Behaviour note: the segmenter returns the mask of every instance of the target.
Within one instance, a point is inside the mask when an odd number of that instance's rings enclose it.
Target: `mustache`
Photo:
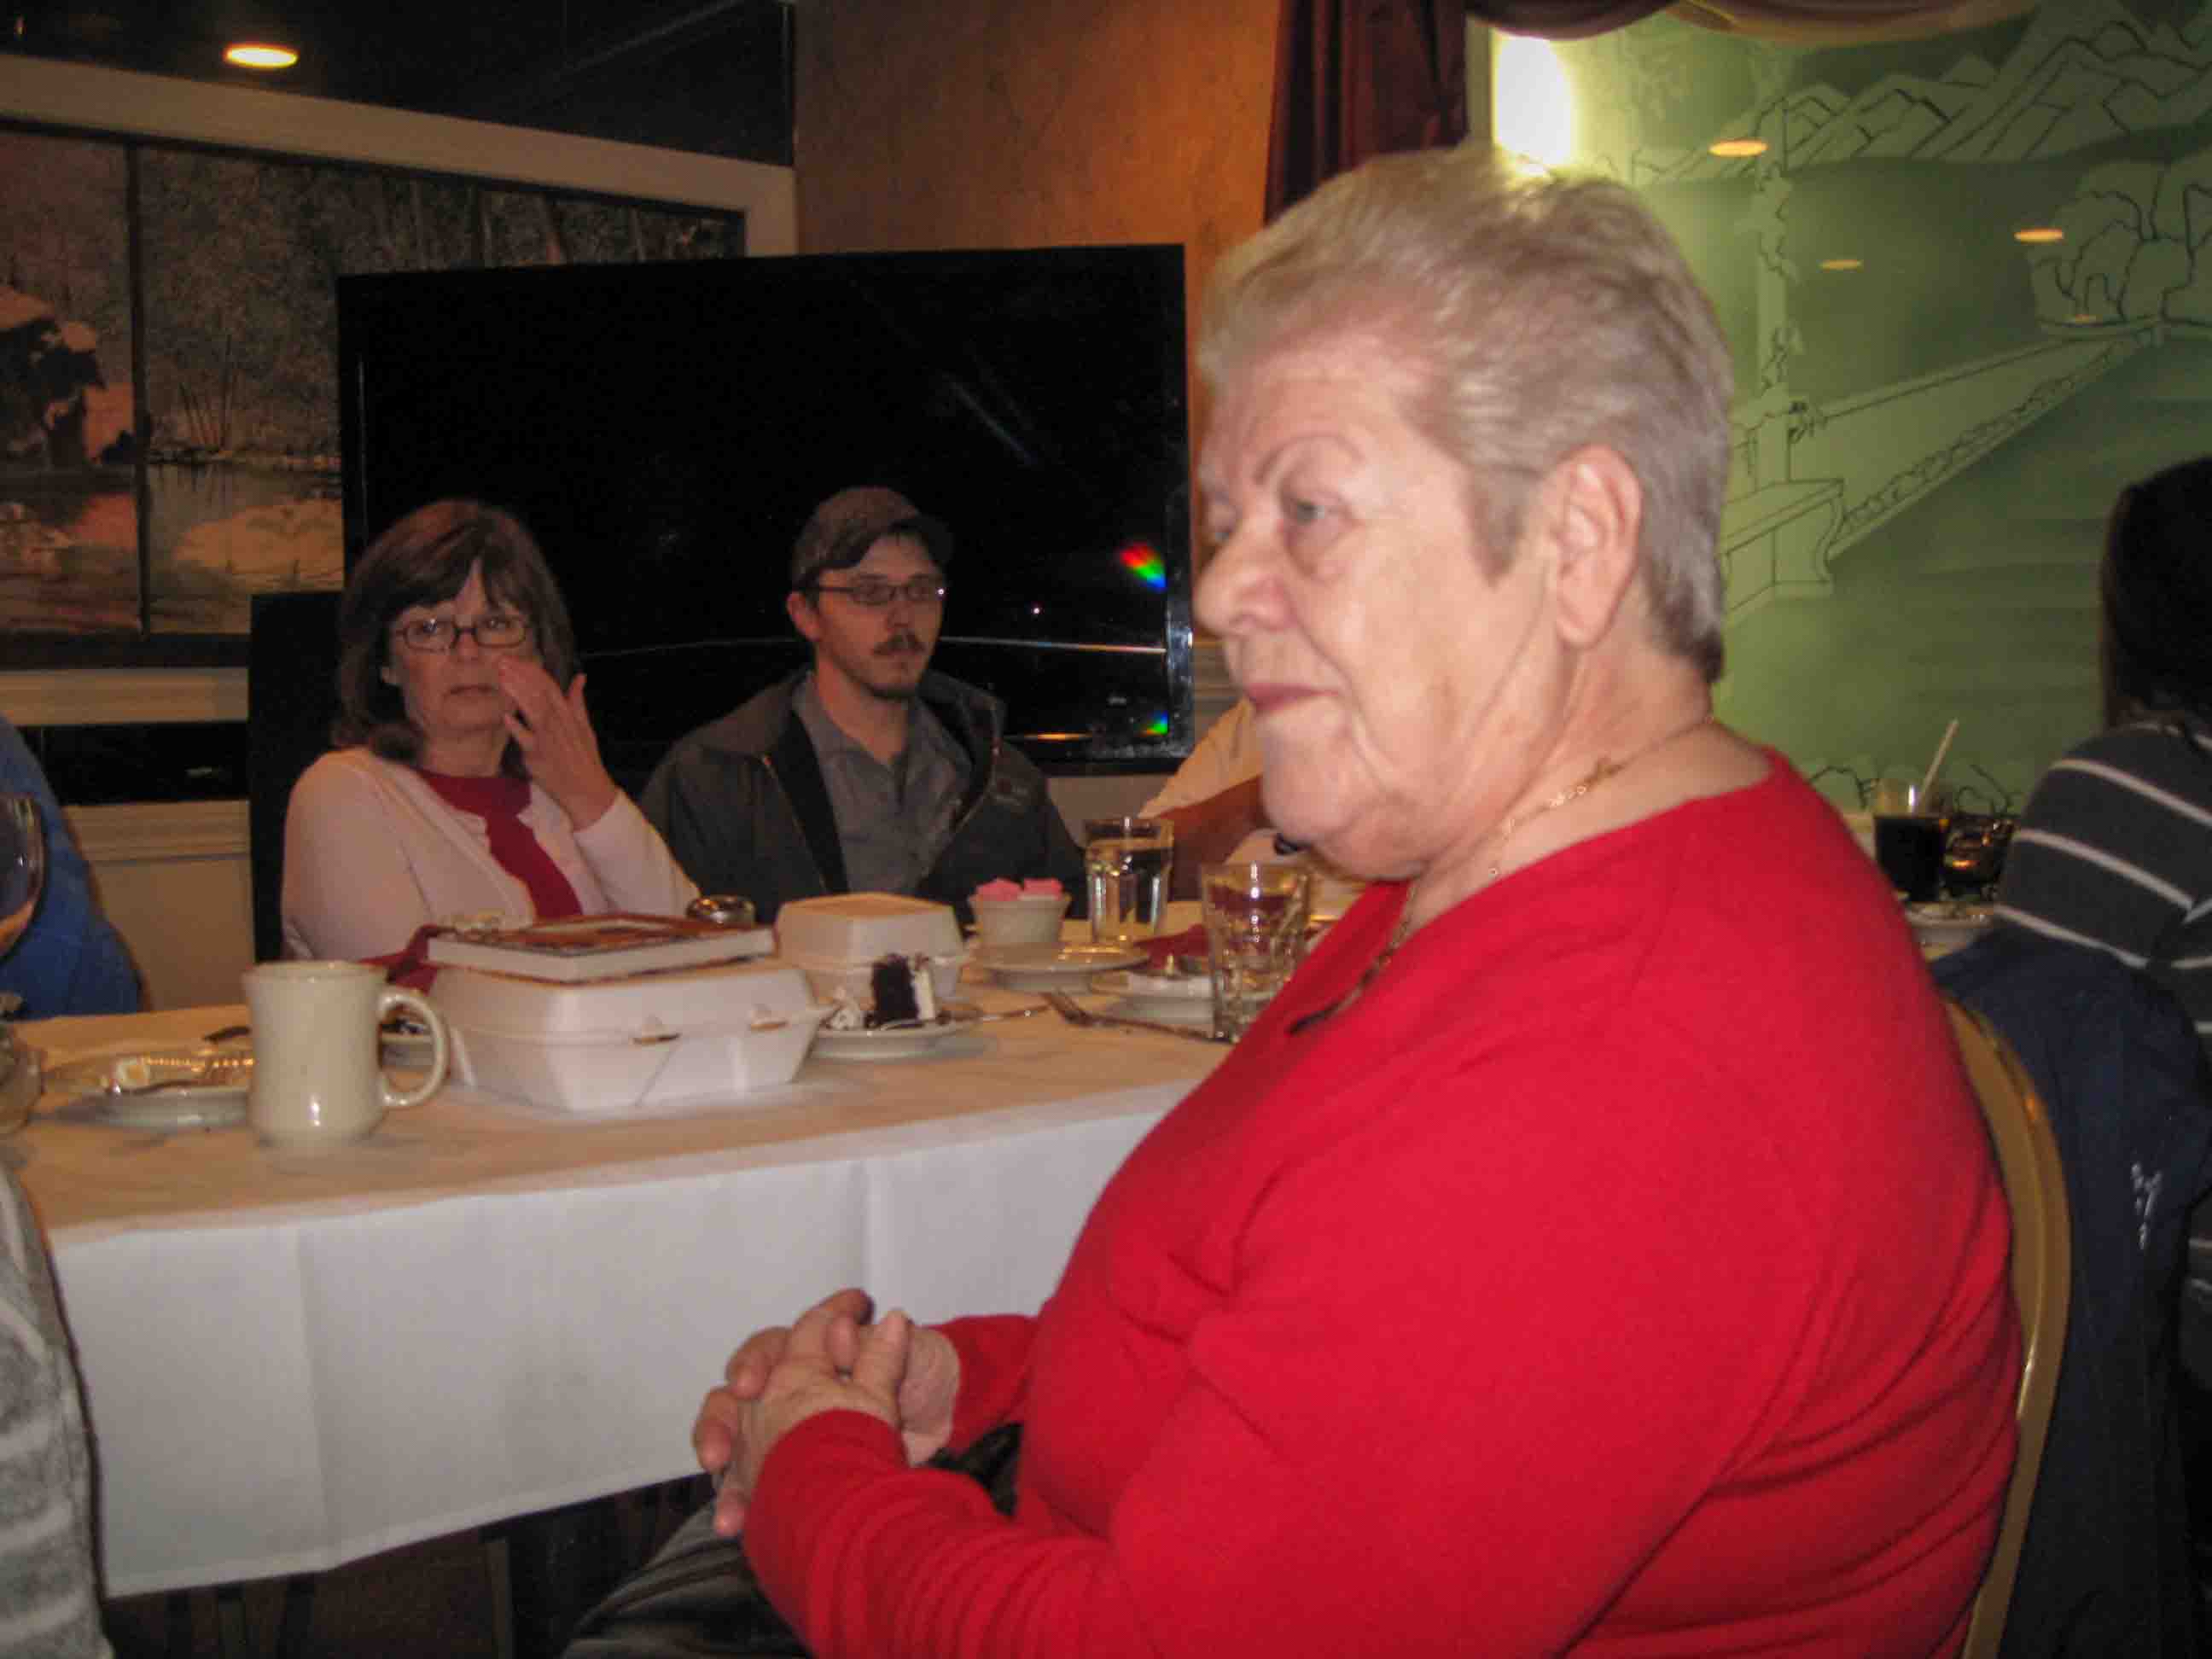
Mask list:
[[[886,639],[873,648],[873,654],[885,656],[922,653],[923,647],[916,635],[902,631]]]

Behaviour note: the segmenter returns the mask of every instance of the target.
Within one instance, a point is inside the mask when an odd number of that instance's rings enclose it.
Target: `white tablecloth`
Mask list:
[[[11,1146],[48,1231],[81,1362],[99,1460],[107,1592],[115,1595],[323,1569],[400,1544],[691,1473],[687,1431],[735,1341],[848,1283],[928,1321],[965,1312],[1034,1310],[1049,1291],[1091,1201],[1130,1148],[1222,1052],[1164,1036],[1074,1030],[1042,1018],[977,1028],[927,1060],[894,1064],[808,1063],[793,1086],[718,1111],[645,1122],[556,1121],[460,1087],[386,1122],[361,1147],[318,1156],[270,1152],[242,1127],[158,1136],[97,1125],[51,1098]],[[55,1021],[22,1030],[54,1059],[102,1042],[186,1038],[242,1014],[206,1008],[130,1019]]]

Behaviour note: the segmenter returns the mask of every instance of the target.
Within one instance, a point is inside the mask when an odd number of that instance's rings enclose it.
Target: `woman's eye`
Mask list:
[[[1324,515],[1324,509],[1318,502],[1297,497],[1290,497],[1285,499],[1285,515],[1289,522],[1296,526],[1310,526],[1318,522]]]

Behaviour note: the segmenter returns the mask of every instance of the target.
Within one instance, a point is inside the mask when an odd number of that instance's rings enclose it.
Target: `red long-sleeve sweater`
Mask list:
[[[854,1413],[803,1423],[767,1460],[746,1539],[764,1586],[822,1656],[1185,1656],[1799,1653],[1922,1654],[1954,1650],[2001,1508],[2011,1455],[2017,1348],[2002,1194],[1928,978],[1889,894],[1832,815],[1777,758],[1768,781],[1571,848],[1479,893],[1415,935],[1358,1001],[1299,1035],[1290,1022],[1343,993],[1389,936],[1401,894],[1370,891],[1223,1066],[1152,1133],[1101,1196],[1053,1299],[1037,1318],[955,1322],[963,1367],[957,1438],[1012,1416],[1026,1421],[1018,1517],[1004,1522],[957,1476],[907,1470],[890,1431]]]

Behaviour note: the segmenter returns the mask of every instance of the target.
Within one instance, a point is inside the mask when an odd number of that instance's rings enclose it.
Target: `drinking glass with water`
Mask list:
[[[1312,874],[1308,868],[1294,863],[1248,862],[1203,866],[1201,872],[1201,902],[1213,996],[1213,1035],[1231,1042],[1242,1037],[1303,960],[1305,931],[1312,904]]]
[[[1093,940],[1103,944],[1127,944],[1156,936],[1164,917],[1173,857],[1173,824],[1166,820],[1128,817],[1085,819],[1085,862]]]

